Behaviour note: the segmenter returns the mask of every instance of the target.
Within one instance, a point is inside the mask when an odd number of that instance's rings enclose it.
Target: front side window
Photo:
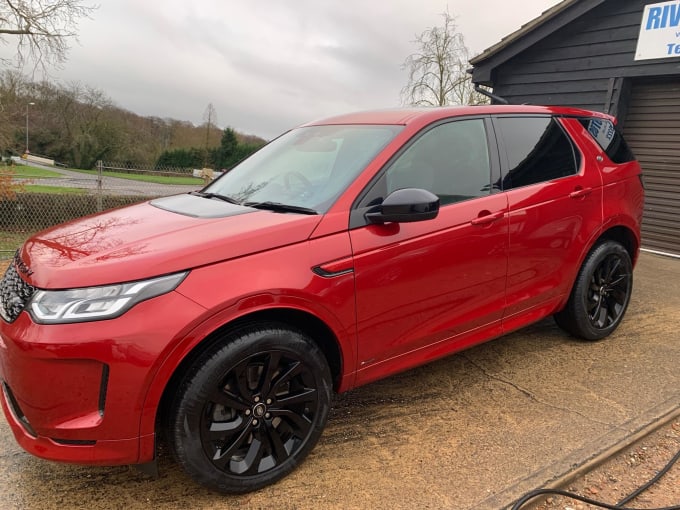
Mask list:
[[[507,170],[503,179],[503,189],[506,190],[548,181],[572,175],[578,173],[578,154],[575,150],[570,140],[556,120],[549,117],[501,117],[495,121],[503,140],[507,157]]]
[[[366,166],[404,127],[393,125],[324,125],[298,128],[284,134],[238,165],[202,191],[224,196],[238,203],[246,205],[271,202],[309,209],[321,213],[326,212],[338,197]]]
[[[387,194],[401,188],[418,188],[425,189],[439,196],[442,205],[448,204],[490,194],[490,159],[485,127],[483,119],[471,119],[446,123],[432,128],[415,141],[388,169],[385,176],[386,180]]]

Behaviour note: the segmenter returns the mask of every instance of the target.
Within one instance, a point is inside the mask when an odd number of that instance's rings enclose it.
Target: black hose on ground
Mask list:
[[[638,508],[635,509],[623,506],[641,494],[648,489],[662,478],[680,458],[680,450],[674,456],[664,467],[661,471],[646,483],[636,490],[614,505],[596,501],[567,491],[551,489],[540,489],[529,492],[521,498],[513,505],[511,510],[519,510],[528,502],[542,495],[557,495],[571,498],[587,504],[602,508],[613,510],[642,510]],[[651,509],[646,510],[680,510],[680,505]]]

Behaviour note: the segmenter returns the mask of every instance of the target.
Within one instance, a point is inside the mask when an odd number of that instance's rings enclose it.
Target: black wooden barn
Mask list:
[[[626,138],[641,164],[646,191],[646,201],[643,225],[643,249],[680,256],[680,1],[656,2],[637,0],[564,0],[471,61],[473,82],[492,87],[495,94],[514,104],[568,105],[606,112],[617,116]]]

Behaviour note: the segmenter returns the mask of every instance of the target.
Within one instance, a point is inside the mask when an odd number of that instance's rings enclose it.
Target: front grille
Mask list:
[[[8,268],[0,284],[0,316],[6,321],[11,323],[17,318],[28,302],[34,293],[36,289],[24,281],[20,276],[13,263]]]

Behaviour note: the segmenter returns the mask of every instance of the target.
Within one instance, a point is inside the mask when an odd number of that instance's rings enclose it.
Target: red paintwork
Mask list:
[[[583,255],[601,233],[602,219],[602,181],[594,155],[582,158],[580,172],[576,175],[508,191],[510,218],[510,242],[505,317],[509,318],[526,312],[548,300],[566,301]],[[562,122],[569,131],[573,129],[584,130],[577,120],[568,119]],[[572,192],[585,191],[586,195],[574,198],[570,197]]]
[[[436,219],[425,222],[368,226],[348,231],[349,210],[358,195],[396,151],[424,127],[446,117],[506,113],[533,113],[609,117],[573,109],[541,107],[506,106],[397,110],[351,114],[312,124],[405,124],[404,128],[355,180],[324,216],[310,216],[259,211],[225,218],[201,219],[180,215],[142,204],[75,221],[40,233],[26,242],[20,259],[34,272],[25,280],[39,288],[60,289],[116,283],[187,270],[191,273],[175,291],[139,304],[119,318],[97,322],[59,325],[36,325],[25,311],[10,325],[0,319],[0,378],[6,382],[38,437],[32,437],[11,412],[3,395],[2,406],[17,440],[27,451],[42,457],[69,462],[111,464],[146,462],[154,458],[154,429],[161,395],[181,362],[212,332],[241,317],[266,310],[293,310],[313,316],[326,324],[335,337],[341,357],[336,389],[340,392],[468,347],[552,314],[563,306],[581,262],[597,238],[613,226],[628,229],[638,248],[643,196],[637,162],[618,165],[611,162],[576,119],[560,120],[582,152],[582,168],[578,175],[442,207]],[[108,369],[103,417],[98,411],[105,365]],[[496,221],[475,226],[471,221],[486,214],[498,214]],[[325,278],[311,271],[318,266],[340,276]],[[55,440],[97,441],[94,445],[59,444]],[[569,196],[585,190],[585,196]]]
[[[453,204],[442,209],[433,221],[367,227],[350,231],[355,260],[359,368],[358,383],[362,384],[385,375],[381,364],[402,356],[405,364],[409,353],[448,341],[450,345],[476,329],[500,324],[504,310],[508,241],[507,198],[505,194],[496,194],[477,200]],[[505,217],[487,225],[477,226],[469,223],[483,211],[506,213]],[[384,338],[380,343],[375,338]]]
[[[306,240],[320,220],[318,216],[283,215],[264,211],[216,219],[200,219],[169,212],[143,203],[138,205],[107,212],[46,230],[28,240],[22,250],[22,259],[33,271],[29,282],[36,287],[58,289],[100,285],[143,279],[239,257]],[[125,268],[121,275],[121,260]]]

